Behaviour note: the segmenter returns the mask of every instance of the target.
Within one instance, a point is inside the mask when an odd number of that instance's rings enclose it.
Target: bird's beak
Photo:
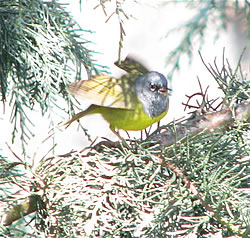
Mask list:
[[[173,91],[171,89],[167,88],[161,88],[157,91],[160,93],[166,95],[171,95],[170,91]]]

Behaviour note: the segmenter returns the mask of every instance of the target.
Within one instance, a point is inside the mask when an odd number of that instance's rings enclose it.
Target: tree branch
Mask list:
[[[166,128],[166,130],[158,134],[154,133],[147,138],[147,140],[152,140],[157,142],[161,144],[162,146],[167,147],[184,138],[188,135],[191,137],[195,136],[202,132],[203,133],[208,133],[219,130],[224,130],[230,126],[232,126],[235,121],[241,121],[245,120],[249,122],[250,118],[250,99],[237,105],[234,110],[229,109],[225,109],[215,112],[203,115],[195,115],[188,119],[185,124],[180,123],[171,127]]]

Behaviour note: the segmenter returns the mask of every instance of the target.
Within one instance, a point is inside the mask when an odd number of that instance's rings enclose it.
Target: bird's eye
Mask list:
[[[150,89],[151,91],[155,91],[156,89],[156,85],[154,83],[150,83]]]

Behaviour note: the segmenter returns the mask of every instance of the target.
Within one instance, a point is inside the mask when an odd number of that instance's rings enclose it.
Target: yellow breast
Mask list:
[[[129,110],[127,109],[112,108],[104,107],[100,107],[98,111],[111,126],[111,128],[116,129],[130,130],[134,131],[138,130],[142,130],[146,128],[156,122],[160,121],[167,113],[168,109],[165,112],[158,116],[153,118],[150,117],[144,112],[143,107],[141,103],[140,103],[135,107],[137,108]]]

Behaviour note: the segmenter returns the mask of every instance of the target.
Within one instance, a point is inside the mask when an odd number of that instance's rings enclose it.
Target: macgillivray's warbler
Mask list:
[[[84,116],[96,113],[100,113],[106,121],[110,124],[110,128],[115,134],[119,136],[115,129],[122,129],[128,131],[142,130],[156,122],[158,122],[168,113],[169,99],[169,93],[168,82],[164,75],[155,71],[149,71],[140,62],[128,57],[123,61],[119,62],[114,62],[116,66],[128,72],[119,78],[115,78],[105,75],[96,76],[88,80],[83,80],[73,83],[68,86],[68,89],[71,95],[89,99],[93,103],[85,110],[80,112],[72,117],[72,119],[65,124],[68,125]]]

